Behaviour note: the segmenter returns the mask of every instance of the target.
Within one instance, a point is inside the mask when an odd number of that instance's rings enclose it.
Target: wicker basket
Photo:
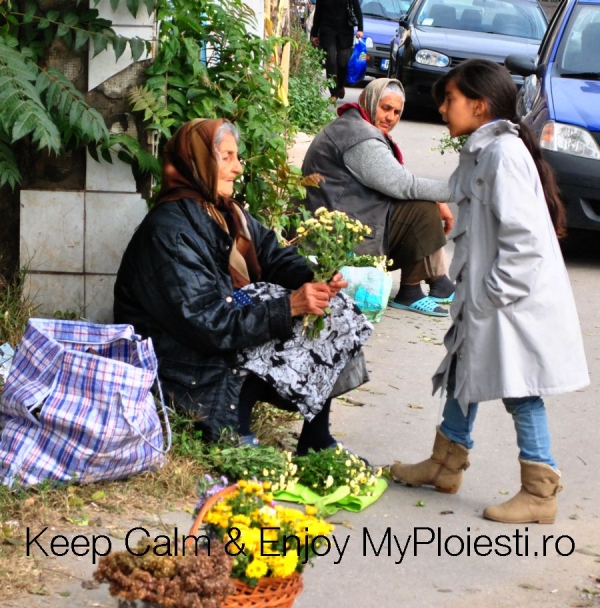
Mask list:
[[[228,596],[222,604],[222,608],[292,608],[296,597],[303,591],[303,579],[301,574],[297,572],[285,578],[275,577],[265,577],[259,580],[258,584],[253,587],[244,582],[237,579],[231,579],[237,590]],[[189,533],[193,538],[197,535],[205,516],[216,503],[220,499],[237,490],[237,485],[231,485],[216,493],[207,500],[198,513]]]

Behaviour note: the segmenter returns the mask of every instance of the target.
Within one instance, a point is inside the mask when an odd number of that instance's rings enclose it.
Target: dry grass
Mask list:
[[[39,530],[48,525],[59,531],[77,530],[79,534],[87,527],[121,528],[121,520],[142,520],[150,514],[159,514],[172,510],[192,510],[197,500],[196,489],[197,480],[209,471],[208,447],[187,420],[176,418],[171,421],[173,429],[173,448],[162,468],[154,472],[148,472],[126,480],[103,482],[86,485],[63,485],[58,487],[45,484],[23,490],[11,491],[0,485],[0,593],[6,600],[26,594],[45,594],[55,581],[64,577],[64,573],[44,567],[39,559],[25,556],[26,528]],[[259,404],[253,418],[253,428],[263,443],[286,445],[293,441],[289,425],[298,419],[298,414],[284,412],[266,404]]]
[[[253,408],[252,429],[261,442],[267,445],[271,445],[288,449],[295,444],[295,423],[304,419],[299,412],[292,412],[279,409],[265,402],[260,402]]]
[[[205,468],[193,458],[170,455],[160,471],[145,473],[127,480],[95,483],[90,485],[53,487],[43,485],[20,491],[10,491],[0,485],[0,588],[5,599],[27,593],[42,594],[45,586],[61,574],[42,568],[39,560],[34,557],[26,557],[25,550],[26,528],[39,530],[48,525],[63,531],[77,529],[79,533],[88,526],[118,527],[119,518],[139,519],[151,513],[163,513],[168,510],[193,508],[196,501],[196,480],[205,473]]]
[[[23,297],[24,290],[27,274],[27,269],[25,268],[15,274],[9,282],[0,274],[0,344],[7,342],[14,347],[20,340],[28,319],[34,314],[36,308],[31,301]]]

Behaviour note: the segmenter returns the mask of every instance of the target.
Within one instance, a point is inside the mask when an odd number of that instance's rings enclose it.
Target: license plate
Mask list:
[[[389,59],[382,59],[380,68],[383,70],[387,70],[389,66]]]

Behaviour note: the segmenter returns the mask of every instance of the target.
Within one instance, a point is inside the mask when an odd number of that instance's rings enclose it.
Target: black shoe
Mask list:
[[[450,304],[454,297],[455,289],[455,285],[445,274],[433,280],[427,281],[430,286],[429,297],[438,303],[445,304]]]

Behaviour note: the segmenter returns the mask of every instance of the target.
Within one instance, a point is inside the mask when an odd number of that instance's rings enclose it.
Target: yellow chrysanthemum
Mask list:
[[[273,576],[278,577],[287,577],[294,573],[298,564],[298,557],[296,552],[289,552],[284,556],[279,557],[272,565],[273,571]]]
[[[256,579],[264,577],[268,571],[268,567],[267,563],[263,560],[254,558],[248,565],[246,569],[246,576],[249,578],[254,578]]]

